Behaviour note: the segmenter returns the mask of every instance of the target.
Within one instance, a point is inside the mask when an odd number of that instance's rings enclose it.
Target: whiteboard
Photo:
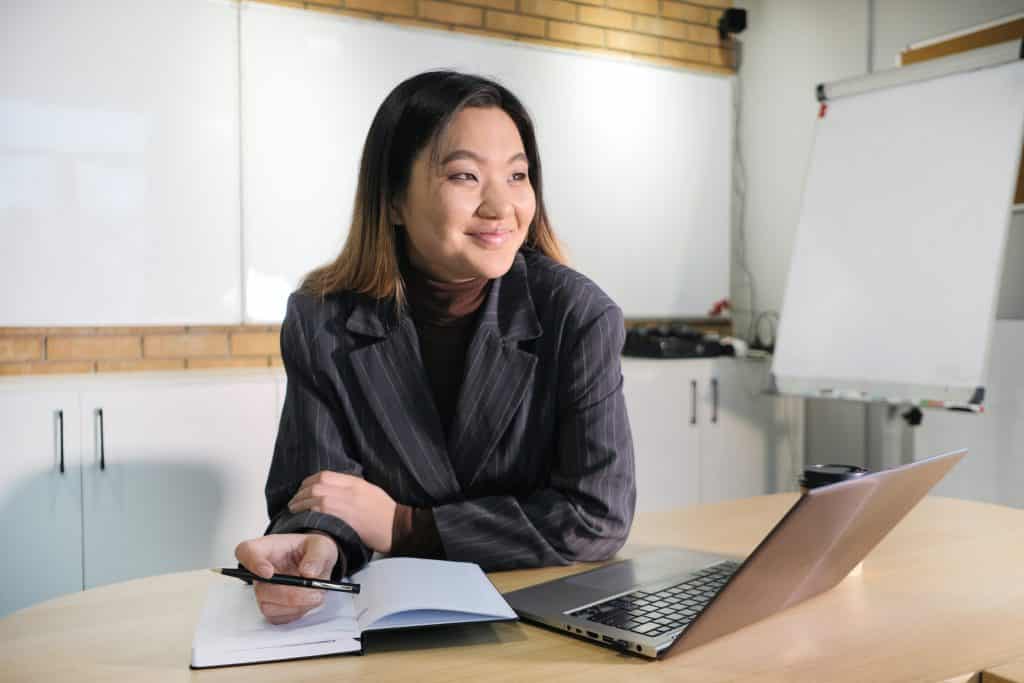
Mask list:
[[[1018,62],[855,95],[829,102],[827,112],[818,122],[780,321],[773,371],[779,392],[794,394],[889,401],[968,403],[983,386],[1003,255],[1020,158],[1024,112],[1024,62]]]
[[[543,168],[545,196],[552,225],[567,246],[572,266],[594,279],[631,317],[704,315],[713,302],[728,295],[732,131],[731,82],[729,78],[454,33],[417,29],[257,3],[241,4],[242,143],[245,321],[278,323],[283,317],[287,297],[307,271],[337,256],[348,230],[362,145],[377,107],[401,80],[427,69],[452,68],[494,77],[517,94],[534,119]]]
[[[75,0],[4,0],[0,13],[0,235],[0,326],[237,324],[242,317],[238,109],[238,8],[227,0],[107,0],[98,3]]]

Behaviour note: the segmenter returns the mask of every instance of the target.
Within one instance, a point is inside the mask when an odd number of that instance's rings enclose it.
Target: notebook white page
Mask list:
[[[494,587],[477,564],[412,558],[388,558],[372,562],[351,578],[362,585],[361,593],[354,596],[356,618],[363,631],[465,622],[516,619],[516,614]]]
[[[326,591],[324,603],[294,622],[282,625],[274,625],[267,621],[260,611],[252,587],[240,581],[217,580],[209,589],[206,602],[195,633],[192,648],[192,668],[198,668],[289,659],[359,651],[361,647],[352,598],[349,594]]]
[[[260,611],[252,587],[236,580],[218,580],[211,587],[193,639],[192,668],[199,668],[281,660],[360,651],[362,631],[510,619],[517,617],[477,564],[410,558],[388,558],[375,561],[350,578],[362,587],[357,595],[326,591],[324,603],[294,622],[282,625],[269,624]]]

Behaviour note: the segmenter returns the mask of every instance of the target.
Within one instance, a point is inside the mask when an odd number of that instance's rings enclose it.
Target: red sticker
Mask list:
[[[827,110],[828,104],[823,102],[820,106],[818,118],[820,119],[825,117]]]

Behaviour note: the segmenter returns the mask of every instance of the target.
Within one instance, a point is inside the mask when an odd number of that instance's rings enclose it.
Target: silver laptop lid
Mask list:
[[[682,635],[662,655],[670,656],[693,648],[767,617],[835,586],[850,572],[967,452],[964,449],[854,479],[810,490],[801,497],[751,554],[729,582]]]

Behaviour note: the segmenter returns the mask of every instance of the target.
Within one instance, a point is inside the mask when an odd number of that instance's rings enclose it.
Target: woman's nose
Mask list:
[[[490,183],[483,194],[480,206],[478,208],[477,212],[481,217],[493,219],[501,219],[512,214],[514,210],[514,207],[509,196],[507,189],[501,187],[500,184]]]

